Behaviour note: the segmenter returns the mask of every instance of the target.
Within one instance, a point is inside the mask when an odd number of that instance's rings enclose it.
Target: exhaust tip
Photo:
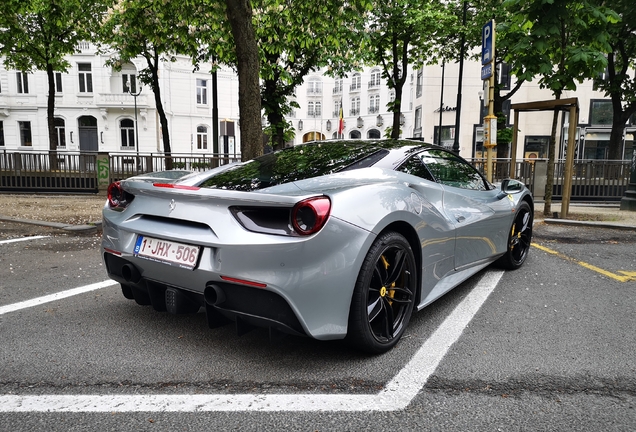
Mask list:
[[[138,269],[133,265],[129,263],[123,265],[121,269],[121,273],[123,278],[127,281],[135,284],[139,283],[141,279],[141,275]]]
[[[211,305],[219,305],[223,303],[226,299],[225,293],[223,291],[220,287],[214,284],[210,284],[205,287],[204,293],[204,297],[206,304]]]

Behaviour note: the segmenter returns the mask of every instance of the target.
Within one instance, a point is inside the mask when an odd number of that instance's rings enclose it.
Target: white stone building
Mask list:
[[[126,152],[156,153],[163,151],[161,129],[153,92],[148,86],[141,86],[136,73],[145,66],[141,58],[122,67],[120,72],[104,65],[110,56],[98,54],[93,45],[82,43],[80,52],[68,58],[71,65],[67,73],[56,73],[55,119],[58,138],[58,149],[70,151],[100,151],[113,153]],[[173,153],[191,154],[212,153],[212,81],[208,66],[204,65],[195,73],[188,58],[180,58],[176,63],[162,63],[159,73],[162,103],[167,116]],[[48,89],[46,72],[40,71],[28,73],[6,69],[0,62],[0,151],[47,151],[49,147],[46,109]],[[230,69],[222,69],[217,72],[219,109],[218,117],[225,125],[238,120],[238,79]],[[237,136],[239,128],[231,128]],[[139,147],[135,145],[138,136]]]
[[[145,66],[141,58],[117,71],[104,65],[110,56],[98,54],[92,45],[84,42],[79,53],[69,57],[71,67],[67,73],[56,73],[56,103],[55,112],[59,149],[70,151],[100,151],[112,153],[157,153],[163,151],[162,134],[153,94],[149,87],[140,87],[136,72]],[[395,97],[388,88],[379,68],[368,67],[337,80],[319,71],[310,74],[296,92],[295,100],[301,106],[288,117],[296,131],[291,145],[315,139],[337,138],[340,107],[345,121],[344,139],[384,138],[392,124],[392,114],[387,111],[387,103]],[[483,84],[478,62],[466,61],[463,77],[460,130],[455,132],[458,80],[458,65],[428,66],[410,72],[403,90],[401,137],[420,137],[427,142],[437,142],[441,124],[442,145],[452,147],[455,134],[459,134],[460,154],[465,158],[481,157]],[[184,57],[173,63],[161,63],[160,74],[161,97],[168,121],[172,151],[176,154],[213,154],[213,118],[212,78],[209,65],[204,65],[195,73],[189,59]],[[44,71],[26,73],[7,69],[0,63],[0,151],[47,151],[49,147],[46,114],[47,77]],[[577,97],[580,105],[577,158],[606,159],[611,121],[611,104],[603,93],[593,90],[593,82],[582,83],[575,92],[565,91],[561,98]],[[240,144],[237,76],[230,68],[221,68],[217,74],[220,153],[240,154]],[[552,112],[520,114],[517,158],[546,158],[552,118]],[[510,102],[517,103],[553,99],[551,92],[533,83],[525,83]],[[631,159],[636,125],[634,116],[628,124],[624,138],[624,159]],[[566,117],[558,129],[562,135],[568,126]],[[510,81],[503,70],[504,83]]]

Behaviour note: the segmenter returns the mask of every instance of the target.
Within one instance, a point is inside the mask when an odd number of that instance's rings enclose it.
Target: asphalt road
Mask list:
[[[542,225],[535,228],[535,243],[525,267],[511,273],[488,269],[415,315],[402,342],[388,354],[369,358],[354,351],[343,342],[322,342],[292,336],[272,343],[262,329],[237,338],[231,326],[208,330],[204,314],[177,316],[157,312],[124,299],[116,284],[48,302],[20,307],[18,303],[108,280],[98,251],[99,237],[63,235],[0,244],[0,431],[139,430],[251,430],[354,431],[366,430],[521,431],[636,431],[636,297],[636,232]],[[472,314],[456,320],[456,315],[493,277],[496,282]],[[48,396],[35,400],[51,412],[25,411],[8,405],[35,396]],[[59,412],[59,407],[86,404],[76,412]],[[90,412],[101,404],[114,404],[104,412]],[[140,411],[133,405],[155,400]],[[439,342],[453,344],[440,354]],[[217,396],[226,406],[215,405]]]

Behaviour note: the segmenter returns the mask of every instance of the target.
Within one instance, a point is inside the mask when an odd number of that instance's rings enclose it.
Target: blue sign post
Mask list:
[[[484,118],[484,126],[483,124],[484,137],[483,146],[486,151],[486,164],[485,168],[487,179],[492,182],[492,148],[496,146],[497,138],[497,118],[494,114],[494,95],[495,35],[495,20],[491,20],[482,27],[482,51],[481,55],[482,59],[481,79],[488,82],[488,90],[487,94],[488,106],[488,113]]]
[[[494,58],[494,48],[493,43],[494,37],[493,20],[491,20],[482,27],[482,66],[492,62]]]

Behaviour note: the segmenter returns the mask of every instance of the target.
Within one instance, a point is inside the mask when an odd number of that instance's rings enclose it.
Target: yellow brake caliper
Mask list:
[[[380,294],[381,298],[386,296],[388,291],[388,297],[390,298],[394,298],[395,290],[391,289],[387,290],[387,288],[383,286],[380,290]],[[388,270],[389,264],[385,257],[382,254],[381,258],[382,262],[385,267],[386,270]],[[395,287],[395,282],[391,283],[391,287]],[[389,301],[389,304],[392,305],[392,301]]]

